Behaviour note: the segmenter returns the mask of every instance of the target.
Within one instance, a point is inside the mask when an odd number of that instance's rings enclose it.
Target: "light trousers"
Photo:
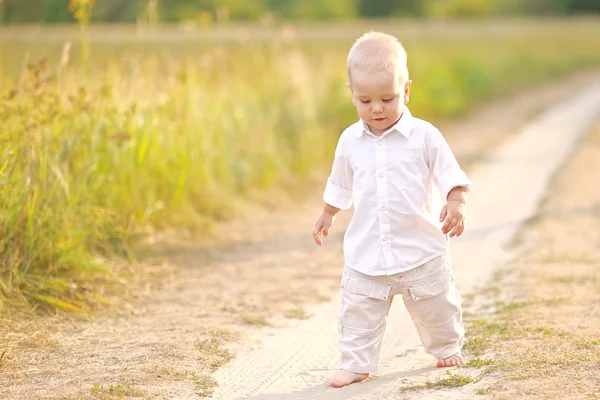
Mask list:
[[[341,308],[339,314],[338,346],[341,352],[341,369],[359,373],[377,373],[386,325],[386,318],[395,295],[401,294],[406,308],[413,320],[426,352],[439,359],[446,358],[461,350],[463,344],[464,334],[460,294],[455,286],[448,255],[443,255],[407,272],[388,276],[372,276],[363,274],[348,267],[344,269],[341,285]]]

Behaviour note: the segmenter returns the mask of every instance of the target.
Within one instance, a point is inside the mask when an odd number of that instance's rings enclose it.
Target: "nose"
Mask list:
[[[374,102],[372,108],[372,112],[375,113],[381,113],[383,111],[383,107],[381,103],[379,102]]]

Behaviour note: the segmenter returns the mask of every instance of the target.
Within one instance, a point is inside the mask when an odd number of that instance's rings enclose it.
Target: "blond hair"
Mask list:
[[[348,75],[349,81],[351,78],[351,71],[356,69],[368,72],[375,72],[384,71],[392,73],[398,73],[400,78],[406,81],[409,77],[407,65],[407,55],[405,50],[396,37],[380,32],[370,31],[358,38],[353,45],[349,52],[347,62]]]

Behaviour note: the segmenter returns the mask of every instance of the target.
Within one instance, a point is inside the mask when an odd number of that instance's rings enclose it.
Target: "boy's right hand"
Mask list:
[[[323,212],[317,221],[314,228],[313,233],[313,238],[317,245],[322,246],[323,244],[324,237],[327,237],[329,233],[329,230],[335,220],[335,215],[331,214],[327,212]]]

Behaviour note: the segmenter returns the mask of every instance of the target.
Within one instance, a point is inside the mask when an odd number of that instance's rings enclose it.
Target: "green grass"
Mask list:
[[[199,352],[201,361],[208,366],[213,367],[221,367],[230,361],[234,356],[229,350],[220,346],[219,340],[212,338],[211,339],[201,340],[197,340],[195,346]]]
[[[430,389],[451,388],[464,386],[475,381],[470,377],[461,375],[448,372],[447,377],[439,378],[434,381],[429,380],[423,384],[403,387],[400,389],[403,391],[411,391],[425,389]]]
[[[124,384],[111,385],[107,387],[97,383],[92,386],[91,390],[90,390],[95,399],[108,400],[119,400],[127,398],[135,398],[144,397],[144,392],[136,388],[129,384],[122,385]]]
[[[486,366],[490,366],[494,364],[494,360],[490,359],[485,359],[478,358],[471,360],[466,363],[466,367],[477,368],[481,368]]]
[[[175,229],[207,236],[214,221],[234,217],[245,202],[263,199],[269,191],[300,191],[317,172],[322,182],[332,158],[334,145],[342,129],[357,119],[345,87],[345,55],[351,43],[364,29],[328,26],[328,33],[339,31],[335,40],[306,39],[286,43],[278,32],[263,41],[234,42],[208,36],[197,40],[138,41],[104,42],[100,33],[92,28],[90,78],[86,79],[75,47],[68,63],[60,65],[62,38],[52,39],[52,28],[43,28],[44,44],[34,35],[27,40],[28,31],[0,30],[0,118],[2,125],[0,176],[0,300],[4,305],[28,308],[40,305],[79,312],[98,302],[93,289],[99,277],[118,278],[110,260],[115,256],[131,260],[134,243],[160,230]],[[600,63],[598,48],[599,24],[576,20],[560,22],[536,22],[534,31],[504,23],[499,31],[473,24],[475,35],[465,35],[469,23],[455,26],[441,34],[419,34],[384,24],[382,29],[401,35],[408,52],[413,88],[410,105],[415,115],[436,120],[459,117],[486,99],[493,98],[532,83],[554,79],[573,70]]]

